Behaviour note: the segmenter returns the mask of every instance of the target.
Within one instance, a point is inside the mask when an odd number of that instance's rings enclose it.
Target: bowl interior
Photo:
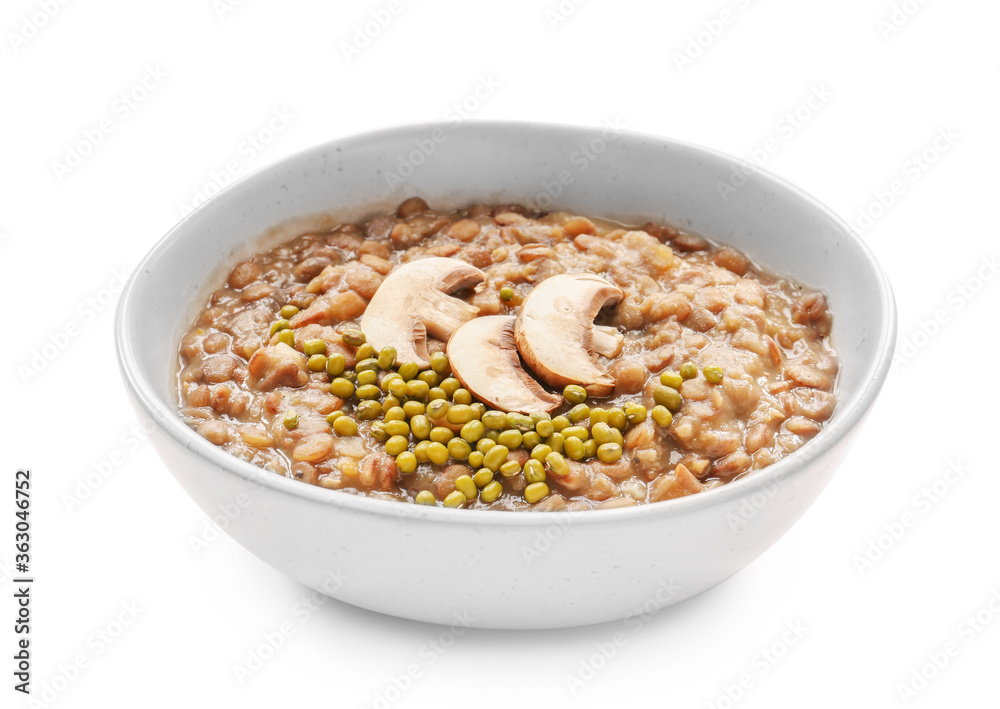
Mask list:
[[[498,122],[407,126],[345,139],[305,151],[254,174],[231,186],[185,219],[153,249],[137,269],[122,298],[116,332],[123,373],[147,411],[177,438],[198,437],[181,423],[175,412],[174,373],[178,341],[209,293],[236,261],[295,233],[304,216],[325,213],[350,221],[392,208],[408,196],[421,195],[434,207],[452,208],[473,202],[518,202],[629,221],[662,220],[695,231],[718,242],[740,248],[764,268],[825,291],[834,315],[833,343],[841,358],[838,411],[825,430],[805,450],[835,439],[854,426],[872,402],[888,368],[895,332],[895,314],[889,285],[868,249],[835,215],[793,187],[738,160],[702,148],[661,138],[608,129]],[[266,229],[290,222],[261,239]]]

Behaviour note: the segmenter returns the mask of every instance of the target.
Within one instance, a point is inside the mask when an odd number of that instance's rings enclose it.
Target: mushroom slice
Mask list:
[[[522,368],[514,339],[514,317],[500,315],[478,317],[459,327],[448,342],[447,351],[450,365],[454,374],[466,388],[491,407],[510,412],[530,413],[539,411],[550,412],[562,404],[562,397],[549,393]]]
[[[592,348],[595,352],[608,358],[613,358],[620,354],[624,343],[624,335],[615,328],[607,326],[598,326],[594,325],[593,330]]]
[[[603,332],[595,337],[593,320],[602,307],[619,302],[624,296],[623,291],[602,278],[587,272],[554,275],[536,286],[525,299],[515,322],[515,341],[527,365],[550,386],[561,388],[570,383],[582,384],[592,396],[608,396],[614,389],[614,379],[598,365],[594,354],[597,349],[609,351],[610,334]],[[595,338],[599,344],[595,348]]]
[[[377,350],[389,345],[396,349],[398,363],[415,362],[422,368],[429,367],[429,355],[427,347],[427,333],[446,342],[460,326],[476,317],[478,308],[447,294],[482,282],[485,277],[483,272],[459,259],[432,257],[413,261],[400,266],[386,277],[370,301],[360,323],[363,332]]]

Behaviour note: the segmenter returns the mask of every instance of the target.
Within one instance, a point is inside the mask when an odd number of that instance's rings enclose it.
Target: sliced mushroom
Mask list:
[[[490,406],[509,412],[529,413],[539,411],[550,412],[561,404],[562,398],[548,392],[522,368],[514,339],[514,316],[480,316],[458,328],[448,342],[447,353],[453,373],[475,396]]]
[[[515,322],[515,341],[527,365],[543,380],[551,386],[559,388],[571,383],[582,384],[592,396],[607,396],[613,391],[615,382],[597,363],[595,355],[595,338],[601,350],[610,351],[609,343],[612,337],[605,331],[595,337],[593,320],[602,307],[619,302],[624,297],[623,291],[597,275],[583,273],[553,275],[536,286],[525,299]]]
[[[458,259],[433,257],[413,261],[402,265],[388,275],[373,296],[361,320],[361,327],[367,338],[377,349],[390,345],[396,349],[398,362],[416,362],[422,369],[429,366],[427,333],[445,342],[460,326],[476,317],[479,309],[447,294],[480,283],[486,278],[482,271]]]

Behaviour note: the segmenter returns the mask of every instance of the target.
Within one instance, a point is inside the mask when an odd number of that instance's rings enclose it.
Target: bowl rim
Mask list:
[[[587,134],[603,130],[600,126],[547,122],[507,120],[466,120],[458,125],[445,121],[401,124],[333,139],[306,148],[259,167],[231,183],[180,220],[150,248],[135,267],[121,295],[115,312],[114,339],[119,368],[126,386],[147,415],[177,444],[249,485],[261,485],[271,493],[289,495],[307,502],[393,520],[417,520],[469,527],[502,526],[543,530],[555,523],[566,526],[632,523],[650,517],[680,516],[745,497],[807,469],[811,463],[838,445],[860,422],[875,401],[887,377],[897,334],[897,311],[891,287],[885,272],[866,243],[839,215],[801,188],[746,160],[694,143],[640,131],[620,130],[619,135],[694,152],[712,161],[746,168],[753,179],[766,181],[772,188],[790,193],[839,227],[843,236],[860,248],[876,278],[879,299],[878,308],[884,315],[876,356],[868,367],[868,376],[850,400],[838,403],[835,414],[815,438],[798,450],[768,467],[709,491],[662,502],[600,510],[559,511],[557,516],[482,509],[464,511],[389,501],[331,490],[274,474],[229,454],[200,436],[180,419],[175,408],[162,401],[142,376],[128,331],[137,309],[134,301],[140,275],[148,271],[178,234],[204,210],[215,208],[220,196],[254,184],[271,171],[340,148],[347,151],[352,144],[415,134],[422,136],[439,129],[495,132],[540,130]],[[262,225],[259,234],[276,225]]]

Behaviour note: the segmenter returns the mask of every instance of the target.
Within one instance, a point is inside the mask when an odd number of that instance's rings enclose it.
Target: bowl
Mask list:
[[[614,128],[480,121],[403,126],[334,141],[291,156],[233,184],[184,219],[148,252],[123,291],[114,325],[119,363],[128,393],[163,461],[188,494],[210,517],[228,520],[225,532],[265,562],[307,586],[356,606],[414,620],[492,628],[565,627],[609,621],[681,601],[726,580],[771,546],[801,516],[826,485],[885,380],[895,339],[895,308],[889,284],[870,251],[842,220],[800,190],[738,159],[686,143]],[[332,491],[271,474],[225,453],[187,427],[177,413],[175,378],[178,341],[211,290],[235,262],[330,215],[354,221],[388,209],[416,194],[437,208],[452,209],[472,202],[521,203],[631,221],[666,221],[743,250],[764,267],[825,291],[833,314],[832,341],[841,358],[837,410],[824,429],[798,451],[770,467],[713,490],[671,501],[620,509],[544,513],[459,510],[394,503]]]

